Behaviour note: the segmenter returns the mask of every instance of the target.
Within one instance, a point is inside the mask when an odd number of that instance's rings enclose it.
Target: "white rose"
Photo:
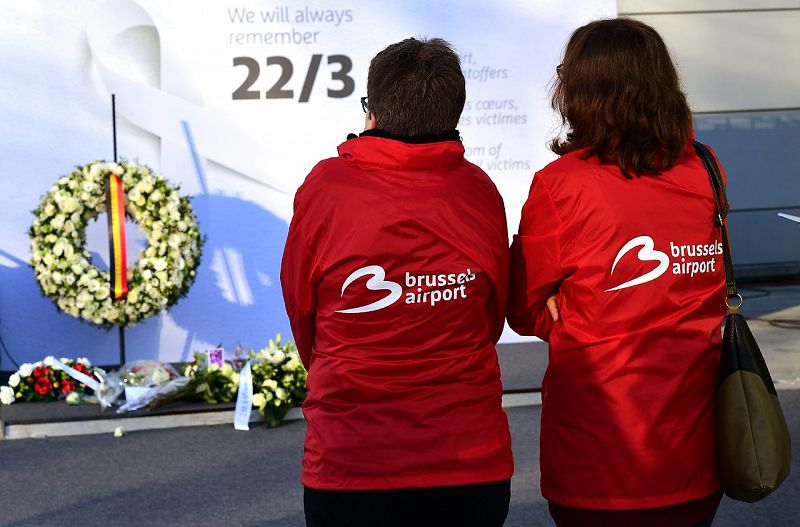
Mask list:
[[[4,405],[8,405],[12,404],[15,400],[14,392],[13,389],[7,386],[0,386],[0,402]]]
[[[81,364],[88,368],[89,366],[90,368],[91,364],[87,357],[81,357],[76,360],[76,362]]]
[[[171,234],[168,240],[168,246],[174,249],[179,247],[181,243],[181,238],[180,236],[176,234]]]
[[[157,189],[151,193],[149,198],[149,202],[150,201],[154,203],[157,203],[162,200],[163,196],[163,195],[160,190]]]
[[[74,222],[71,220],[67,220],[64,225],[63,230],[64,234],[72,234],[76,229]]]
[[[84,290],[80,292],[76,298],[75,305],[77,308],[82,309],[92,300],[92,296],[89,292]]]
[[[263,394],[259,392],[253,395],[252,402],[253,406],[259,408],[263,408],[266,404],[266,400]]]
[[[59,257],[63,255],[65,246],[66,244],[66,240],[60,239],[54,244],[52,251],[55,256]]]
[[[51,367],[53,364],[55,360],[56,359],[52,356],[48,356],[43,360],[43,364],[46,366]]]
[[[51,267],[55,261],[55,257],[50,253],[47,253],[43,258],[43,262],[47,267]]]
[[[20,367],[18,372],[21,377],[28,377],[32,374],[33,370],[33,366],[29,363],[23,363]]]
[[[277,381],[276,381],[272,379],[268,379],[264,381],[263,380],[262,386],[272,391],[275,391],[278,387]]]
[[[129,302],[134,304],[138,302],[139,298],[139,291],[138,289],[134,289],[129,292],[127,298]]]
[[[98,300],[104,300],[110,296],[110,291],[109,287],[105,286],[102,286],[97,292],[95,296]]]
[[[69,196],[71,197],[66,197],[61,201],[60,205],[60,209],[65,213],[70,214],[78,210],[80,203],[76,198]]]
[[[89,167],[89,171],[88,176],[92,179],[96,179],[100,176],[103,169],[103,164],[99,163],[95,163]]]
[[[188,227],[187,223],[185,221],[181,220],[177,222],[177,225],[179,230],[183,232],[187,231]]]
[[[21,380],[21,376],[17,373],[13,373],[9,378],[8,385],[12,388],[14,388],[18,386]]]
[[[299,369],[302,364],[301,363],[297,358],[293,357],[284,365],[284,369],[288,371],[294,371],[298,369]]]
[[[89,193],[93,192],[96,187],[96,185],[91,181],[86,181],[82,186],[83,191]]]
[[[56,271],[52,273],[51,277],[54,283],[57,284],[61,284],[63,280],[63,277],[61,273],[57,271]]]
[[[66,219],[65,214],[58,214],[50,220],[50,224],[54,229],[58,230],[62,229],[65,223]]]
[[[270,353],[269,359],[273,364],[277,364],[283,361],[286,357],[286,355],[280,350],[275,350]]]
[[[160,258],[155,260],[153,267],[156,271],[161,271],[165,270],[168,266],[166,259],[162,258]]]
[[[287,391],[283,388],[279,387],[275,390],[275,395],[278,399],[282,401],[286,401],[288,399],[289,395]]]
[[[95,293],[99,291],[101,286],[100,282],[97,280],[90,280],[87,286],[88,291],[91,293]]]
[[[55,213],[55,208],[53,204],[51,203],[47,203],[44,208],[44,215],[48,217],[51,216]]]

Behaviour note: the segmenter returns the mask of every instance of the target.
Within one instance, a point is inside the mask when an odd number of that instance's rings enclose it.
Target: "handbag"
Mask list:
[[[726,290],[726,303],[728,310],[724,325],[717,404],[717,441],[720,476],[723,491],[732,499],[748,502],[756,502],[773,492],[789,475],[791,460],[791,447],[789,431],[773,382],[762,354],[740,310],[742,299],[737,290],[732,264],[725,220],[729,207],[716,160],[706,146],[694,141],[694,147],[710,177],[716,208],[715,222],[721,229]]]

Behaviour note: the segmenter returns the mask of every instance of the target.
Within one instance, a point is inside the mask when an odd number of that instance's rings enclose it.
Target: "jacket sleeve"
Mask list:
[[[510,327],[522,335],[533,335],[547,341],[553,328],[553,322],[546,308],[546,299],[557,293],[559,284],[564,277],[564,271],[561,264],[560,245],[560,236],[563,226],[558,212],[546,184],[541,176],[534,177],[530,193],[522,211],[519,233],[514,238],[511,248],[511,287],[507,317]]]
[[[302,213],[298,212],[297,201],[295,201],[295,213],[290,225],[282,260],[280,280],[286,309],[297,348],[305,368],[309,367],[315,335],[316,311],[317,307],[314,274],[314,259],[301,227]]]
[[[495,189],[496,197],[499,203],[498,223],[499,227],[498,237],[497,266],[497,275],[494,281],[494,303],[490,315],[492,319],[492,338],[495,343],[500,339],[505,326],[506,312],[508,306],[510,271],[510,257],[508,247],[508,231],[503,200],[499,193]]]

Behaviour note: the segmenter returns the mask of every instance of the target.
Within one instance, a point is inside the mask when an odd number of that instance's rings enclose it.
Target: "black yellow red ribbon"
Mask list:
[[[107,177],[106,186],[106,198],[110,254],[111,291],[114,301],[123,300],[128,294],[125,225],[124,189],[120,177],[110,173]]]

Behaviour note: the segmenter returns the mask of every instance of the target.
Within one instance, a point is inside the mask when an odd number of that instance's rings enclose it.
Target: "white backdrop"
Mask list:
[[[241,0],[207,1],[103,0],[5,2],[0,23],[0,179],[0,333],[17,361],[39,360],[43,355],[86,356],[99,364],[116,361],[118,336],[59,313],[50,300],[41,296],[29,265],[28,229],[41,194],[74,166],[112,157],[110,93],[116,93],[119,155],[156,168],[190,195],[208,241],[196,283],[189,295],[167,313],[127,330],[128,357],[180,361],[209,346],[262,346],[274,333],[290,334],[277,281],[294,191],[317,160],[336,155],[336,145],[364,126],[359,97],[366,95],[366,75],[370,58],[387,45],[411,36],[440,36],[450,41],[462,56],[468,103],[459,126],[469,158],[489,172],[505,199],[510,229],[514,232],[533,172],[554,158],[544,146],[557,130],[546,94],[568,34],[590,19],[615,15],[616,1],[605,0],[387,1],[364,2]],[[88,229],[88,244],[98,265],[106,266],[107,248],[104,217]],[[128,253],[132,262],[145,241],[133,231]],[[4,356],[0,369],[12,369]]]

